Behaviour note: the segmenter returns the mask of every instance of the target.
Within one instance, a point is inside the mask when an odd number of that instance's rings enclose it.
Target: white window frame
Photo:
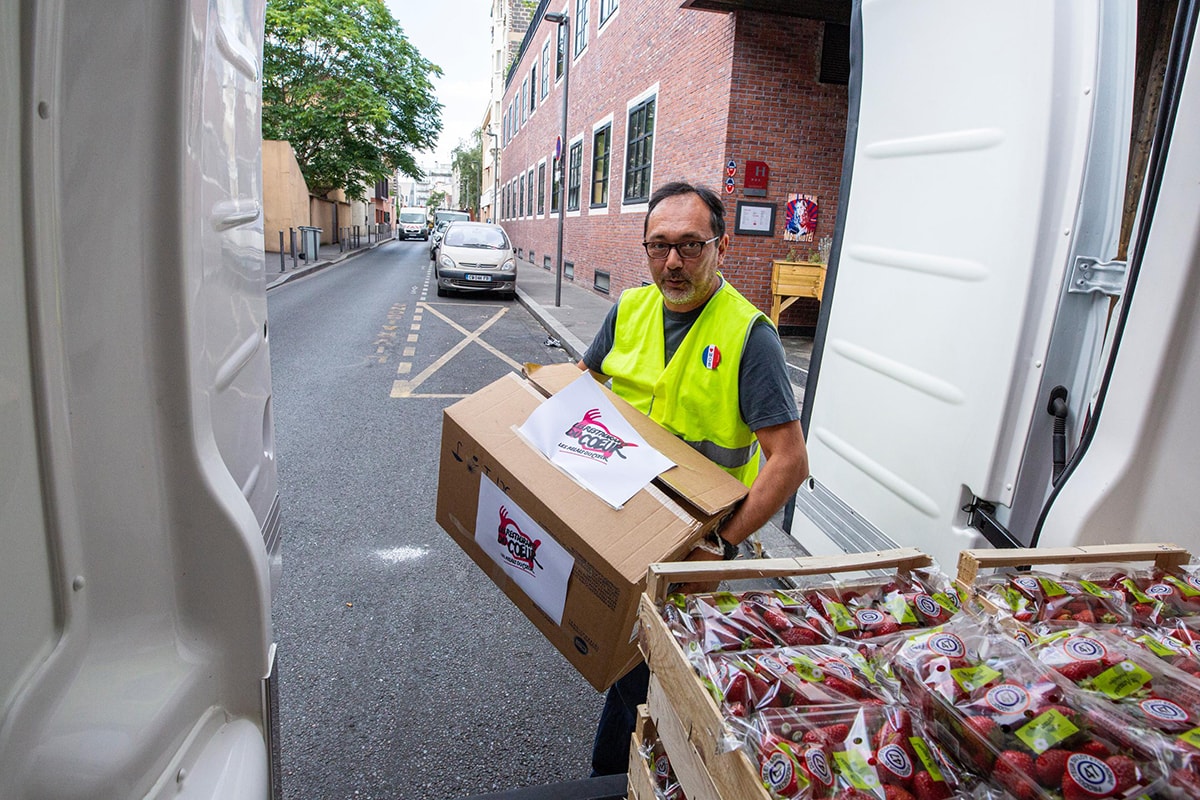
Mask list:
[[[660,83],[656,83],[628,101],[625,110],[625,120],[624,141],[622,150],[623,156],[621,165],[622,183],[622,194],[620,200],[621,213],[647,213],[649,200],[635,203],[624,203],[625,183],[625,168],[628,161],[628,149],[629,139],[628,122],[629,112],[636,106],[653,97],[655,98],[656,112],[655,143],[656,147],[658,141],[657,130],[657,120],[661,114],[661,104]],[[649,185],[653,187],[653,171],[657,159],[652,157]]]
[[[607,215],[612,201],[612,187],[613,165],[615,161],[613,136],[615,131],[614,124],[614,115],[610,113],[605,117],[593,123],[591,131],[592,151],[589,161],[591,167],[588,184],[589,190],[589,215]],[[596,132],[605,126],[609,126],[608,159],[608,201],[602,206],[591,206],[591,190],[594,183],[594,142]]]
[[[614,18],[618,15],[621,6],[619,0],[599,0],[597,18],[597,36],[601,35],[608,27]],[[604,17],[602,11],[606,2],[612,3],[614,6],[609,13],[607,17]]]
[[[575,144],[579,144],[581,149],[580,170],[580,189],[579,208],[572,210],[566,210],[567,218],[580,217],[582,210],[585,206],[582,201],[583,196],[582,192],[583,184],[584,166],[586,154],[586,148],[584,144],[584,132],[581,131],[575,136],[570,141],[564,148],[564,156],[566,167],[564,171],[564,180],[566,187],[564,194],[564,206],[569,205],[570,157],[570,151]]]
[[[577,62],[588,51],[590,40],[588,28],[590,17],[590,10],[591,0],[571,0],[576,13],[572,18],[572,28],[571,33],[573,41],[569,43],[572,63]],[[579,16],[578,11],[581,6],[586,12],[582,27],[579,24]],[[582,29],[583,48],[576,48],[575,43],[579,38]]]

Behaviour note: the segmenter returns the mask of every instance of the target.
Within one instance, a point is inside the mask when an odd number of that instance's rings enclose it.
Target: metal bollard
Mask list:
[[[284,273],[285,269],[284,235],[283,231],[279,230],[279,246],[280,268],[280,273]]]
[[[296,269],[298,265],[297,260],[296,237],[296,232],[294,228],[289,227],[290,241],[290,253],[292,261],[292,268]]]

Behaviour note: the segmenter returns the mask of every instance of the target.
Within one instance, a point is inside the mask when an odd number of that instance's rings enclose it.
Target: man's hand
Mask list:
[[[681,584],[673,590],[685,594],[710,593],[716,591],[719,585],[719,580],[710,582],[693,582]],[[688,561],[721,561],[723,555],[698,547],[692,550],[684,560]]]

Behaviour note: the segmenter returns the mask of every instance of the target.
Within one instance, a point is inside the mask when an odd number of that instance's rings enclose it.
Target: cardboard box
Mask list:
[[[646,441],[677,464],[616,510],[582,487],[522,439],[515,431],[545,399],[532,380],[549,393],[581,375],[574,365],[531,369],[532,382],[510,374],[444,410],[437,503],[437,521],[595,688],[603,691],[641,659],[635,641],[635,622],[649,564],[679,559],[745,496],[746,487],[606,389],[607,397]],[[546,612],[482,546],[499,537],[512,543],[508,558],[528,565],[530,575],[543,576],[539,555],[559,547],[572,559],[559,622]],[[498,516],[491,516],[497,490],[503,500]],[[541,529],[535,536],[524,534],[531,522]]]

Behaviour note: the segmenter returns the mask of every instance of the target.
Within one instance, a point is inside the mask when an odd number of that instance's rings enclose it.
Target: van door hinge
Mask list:
[[[1072,293],[1087,293],[1096,292],[1115,297],[1121,295],[1125,285],[1127,261],[1116,261],[1102,262],[1095,258],[1080,255],[1075,261],[1070,280],[1068,291]]]
[[[977,499],[972,503],[965,506],[961,509],[968,514],[968,525],[977,529],[992,546],[1000,549],[1009,548],[1019,548],[1024,546],[999,521],[995,516],[996,506],[988,501]]]

